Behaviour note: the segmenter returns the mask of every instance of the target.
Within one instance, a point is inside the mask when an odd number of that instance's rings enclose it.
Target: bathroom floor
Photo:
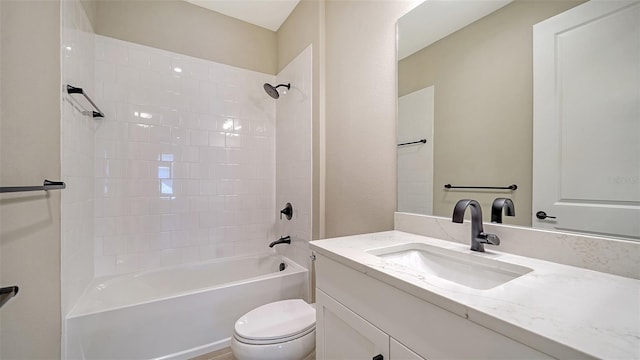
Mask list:
[[[231,348],[226,348],[209,353],[190,359],[191,360],[236,360],[232,353]],[[315,360],[315,351],[312,353],[303,360]]]
[[[190,359],[191,360],[236,360],[232,353],[231,348],[225,348],[210,353],[204,354],[194,358]]]

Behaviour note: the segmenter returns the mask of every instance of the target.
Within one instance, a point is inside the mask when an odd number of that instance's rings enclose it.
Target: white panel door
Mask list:
[[[592,0],[534,26],[534,99],[533,226],[536,227],[640,239],[640,1],[609,1]],[[545,219],[543,214],[535,215],[542,211],[549,217]]]
[[[398,196],[397,211],[429,215],[433,214],[433,133],[434,111],[434,85],[400,97],[398,101],[398,115],[397,134],[398,144],[413,142],[426,138],[426,143],[422,143],[398,146],[397,157],[398,162],[397,167]]]
[[[356,359],[367,360],[389,360],[389,336],[317,288],[316,316],[317,320],[316,327],[316,359],[321,360],[352,360]]]

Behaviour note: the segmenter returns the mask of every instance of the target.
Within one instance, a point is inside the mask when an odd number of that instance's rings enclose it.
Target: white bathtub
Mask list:
[[[72,311],[66,316],[65,353],[67,359],[186,359],[229,346],[234,323],[241,315],[262,304],[285,299],[305,297],[307,292],[307,270],[287,258],[277,255],[241,257],[94,280]],[[279,271],[280,263],[286,263],[285,270]]]

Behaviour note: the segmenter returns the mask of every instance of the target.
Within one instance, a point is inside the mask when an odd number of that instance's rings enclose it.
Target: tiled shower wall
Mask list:
[[[93,241],[94,227],[94,135],[97,122],[90,116],[83,115],[80,109],[90,109],[80,96],[67,94],[64,88],[67,83],[82,88],[92,97],[94,93],[94,35],[91,25],[83,8],[78,0],[61,1],[61,4],[61,177],[67,186],[61,193],[61,300],[63,317],[77,300],[93,277],[94,273],[94,245]]]
[[[285,217],[276,220],[274,239],[281,236],[291,236],[292,241],[291,245],[278,245],[276,249],[296,262],[310,269],[310,252],[308,243],[311,239],[312,199],[312,162],[311,158],[312,146],[312,80],[311,64],[312,58],[312,47],[308,46],[277,75],[277,83],[291,84],[291,89],[277,100],[276,159],[276,206],[278,211],[283,208],[287,202],[291,203],[294,209],[293,219],[287,221]]]
[[[266,95],[262,87],[263,83],[276,81],[274,76],[246,70],[96,35],[95,52],[95,85],[96,99],[107,115],[100,123],[95,138],[95,276],[130,272],[215,258],[264,252],[273,235],[275,197],[275,101]]]

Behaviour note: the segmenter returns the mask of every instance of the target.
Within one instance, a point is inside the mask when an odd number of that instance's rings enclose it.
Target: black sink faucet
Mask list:
[[[453,212],[452,221],[456,223],[463,223],[464,219],[464,214],[467,207],[471,207],[471,221],[472,225],[471,234],[471,250],[480,252],[484,252],[484,244],[500,245],[500,240],[497,235],[484,233],[483,227],[481,206],[476,200],[464,199],[458,201],[455,206]]]
[[[502,223],[502,211],[504,207],[504,216],[515,216],[515,209],[514,204],[511,199],[505,198],[495,198],[492,205],[491,220],[492,223]]]
[[[278,244],[282,244],[284,243],[289,244],[291,243],[291,239],[290,236],[285,236],[281,237],[277,240],[270,243],[269,246],[271,248],[276,245]]]

